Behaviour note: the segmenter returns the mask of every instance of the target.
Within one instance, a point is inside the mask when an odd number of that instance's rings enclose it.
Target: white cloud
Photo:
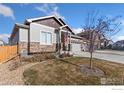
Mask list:
[[[7,17],[10,17],[14,20],[15,19],[13,10],[9,7],[5,5],[1,4],[0,5],[0,14]]]
[[[124,40],[124,34],[123,36],[117,35],[113,36],[110,38],[115,42],[120,40]]]
[[[73,28],[74,33],[76,34],[82,32],[82,28]]]
[[[124,40],[124,36],[118,36],[117,40]]]
[[[10,37],[10,34],[9,34],[3,33],[5,34],[0,34],[0,39],[1,39],[6,42],[8,42],[8,38]]]
[[[65,19],[65,17],[60,14],[59,11],[59,7],[55,4],[43,4],[39,6],[34,7],[37,9],[37,10],[42,12],[46,14],[47,15],[55,15],[62,18],[63,19]]]
[[[49,10],[50,10],[48,4],[44,4],[36,7],[35,8],[40,11],[46,13],[44,14],[48,14]]]

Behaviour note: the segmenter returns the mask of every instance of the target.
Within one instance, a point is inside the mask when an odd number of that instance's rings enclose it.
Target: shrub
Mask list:
[[[67,57],[71,57],[74,56],[68,53],[64,53],[59,56],[61,58]]]

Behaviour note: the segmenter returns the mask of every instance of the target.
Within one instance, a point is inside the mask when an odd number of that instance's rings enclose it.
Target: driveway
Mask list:
[[[93,57],[96,58],[110,61],[119,63],[123,63],[124,65],[124,52],[118,51],[97,51],[93,53]],[[90,57],[90,56],[89,52],[80,52],[79,54],[79,52],[75,54],[75,56],[86,57]]]

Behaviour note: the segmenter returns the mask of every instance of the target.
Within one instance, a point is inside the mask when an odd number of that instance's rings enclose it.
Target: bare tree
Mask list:
[[[122,16],[117,16],[113,18],[111,17],[112,18],[108,17],[104,16],[105,17],[97,15],[99,14],[98,11],[93,11],[89,13],[88,14],[86,20],[86,22],[84,26],[83,27],[83,33],[87,33],[89,42],[89,46],[90,60],[90,66],[91,70],[93,68],[93,64],[92,60],[93,56],[92,56],[95,49],[95,43],[97,43],[96,39],[97,41],[97,39],[101,40],[103,38],[101,37],[107,38],[117,33],[120,29],[121,21],[120,23],[118,19]]]

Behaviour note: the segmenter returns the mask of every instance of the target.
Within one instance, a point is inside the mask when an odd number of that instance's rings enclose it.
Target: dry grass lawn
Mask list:
[[[94,67],[96,67],[102,70],[105,74],[103,77],[97,76],[87,76],[85,73],[81,72],[80,65],[84,65],[84,64],[88,65],[89,63],[89,58],[71,57],[70,58],[56,59],[50,59],[46,61],[40,63],[40,64],[32,66],[30,69],[28,69],[23,73],[24,77],[25,84],[30,85],[100,85],[101,83],[101,78],[112,78],[112,81],[108,83],[108,82],[106,83],[111,85],[118,84],[124,84],[124,64],[121,64],[107,61],[103,60],[93,59],[94,65]],[[123,82],[120,82],[122,78],[123,78]]]

